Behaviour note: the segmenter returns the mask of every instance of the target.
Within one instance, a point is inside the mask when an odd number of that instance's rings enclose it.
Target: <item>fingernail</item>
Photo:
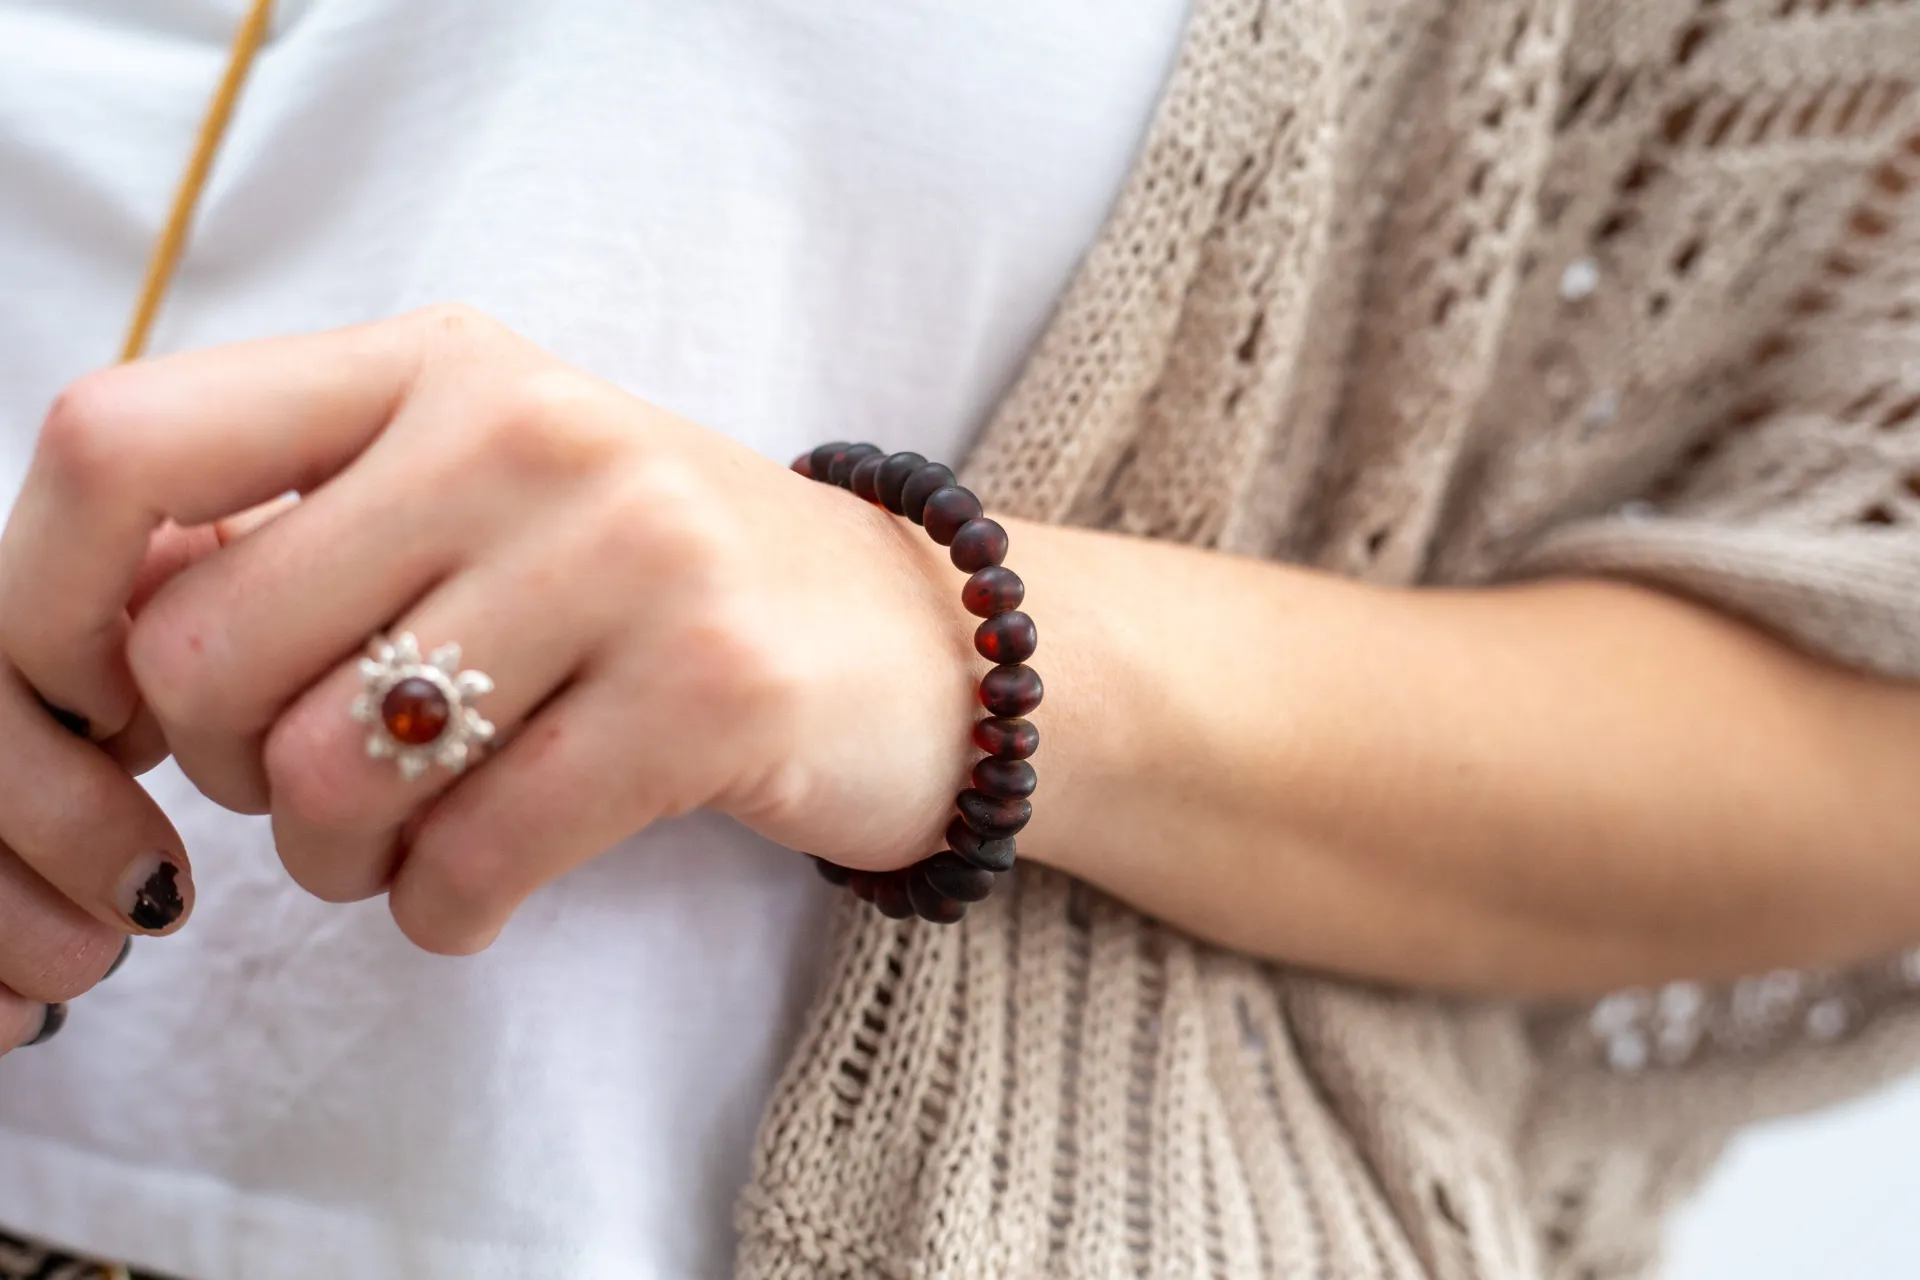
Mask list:
[[[122,948],[102,980],[110,978],[121,969],[129,957],[133,947],[133,940],[130,936],[125,941]]]
[[[116,906],[137,928],[150,933],[162,932],[180,918],[186,906],[181,884],[184,874],[183,869],[164,854],[155,852],[135,861],[123,878]]]
[[[44,1043],[53,1038],[65,1025],[67,1018],[67,1005],[62,1003],[46,1005],[42,1027],[33,1039],[29,1040],[21,1047],[33,1047]]]
[[[87,717],[54,705],[43,697],[39,697],[40,704],[56,722],[73,735],[85,739],[90,739],[90,723]]]

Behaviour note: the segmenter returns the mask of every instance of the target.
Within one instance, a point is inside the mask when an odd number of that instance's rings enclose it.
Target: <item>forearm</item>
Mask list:
[[[1042,786],[1021,850],[1199,935],[1244,951],[1363,976],[1467,990],[1568,994],[1677,974],[1704,976],[1861,958],[1920,938],[1920,691],[1827,668],[1704,608],[1624,585],[1569,581],[1473,592],[1383,590],[1269,563],[1102,534],[1009,522],[1043,637]]]

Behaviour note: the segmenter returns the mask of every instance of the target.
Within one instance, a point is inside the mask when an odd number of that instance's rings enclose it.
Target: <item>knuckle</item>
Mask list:
[[[463,303],[437,303],[418,309],[405,319],[418,330],[425,341],[436,347],[462,351],[504,336],[509,332],[502,324],[481,310]]]
[[[362,822],[367,808],[365,772],[356,753],[342,749],[336,735],[317,728],[317,719],[295,712],[284,718],[268,733],[262,758],[274,815],[302,826],[324,830],[352,830]]]
[[[41,459],[67,489],[82,492],[112,491],[127,462],[128,447],[132,442],[117,426],[121,419],[122,381],[116,370],[104,370],[83,376],[60,392],[44,421],[37,446]]]
[[[226,684],[215,677],[203,643],[196,643],[194,628],[162,599],[136,619],[127,639],[126,655],[129,668],[148,708],[163,724],[208,729],[226,724],[229,710],[221,693]]]
[[[482,949],[494,935],[493,923],[511,906],[515,897],[505,848],[497,842],[438,832],[419,841],[408,853],[406,870],[389,903],[396,923],[419,948],[439,954],[466,954]]]
[[[630,437],[604,409],[605,391],[589,378],[565,367],[545,368],[514,379],[496,398],[491,426],[477,443],[506,472],[520,478],[569,480],[606,473],[620,457]]]

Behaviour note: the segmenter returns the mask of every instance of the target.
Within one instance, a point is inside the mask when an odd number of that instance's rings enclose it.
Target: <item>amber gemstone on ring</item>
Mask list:
[[[395,740],[409,746],[424,746],[436,740],[445,731],[451,716],[451,706],[444,692],[432,680],[416,676],[400,680],[388,690],[381,703],[382,723]]]

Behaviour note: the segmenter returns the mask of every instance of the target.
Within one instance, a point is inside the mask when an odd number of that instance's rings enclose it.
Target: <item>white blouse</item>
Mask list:
[[[165,350],[358,322],[444,299],[474,303],[571,362],[783,460],[826,438],[858,438],[955,459],[1012,376],[1119,190],[1178,46],[1184,0],[286,0],[234,122],[154,347]],[[446,960],[413,950],[377,901],[339,908],[306,898],[278,867],[265,821],[217,811],[165,768],[149,777],[195,857],[199,907],[178,938],[139,943],[122,973],[77,1003],[59,1039],[0,1061],[0,1226],[197,1280],[717,1276],[728,1268],[730,1205],[744,1179],[755,1125],[816,977],[828,891],[800,858],[710,815],[659,825],[536,895],[486,955]],[[17,488],[41,413],[63,383],[110,357],[244,0],[0,0],[0,494]]]

